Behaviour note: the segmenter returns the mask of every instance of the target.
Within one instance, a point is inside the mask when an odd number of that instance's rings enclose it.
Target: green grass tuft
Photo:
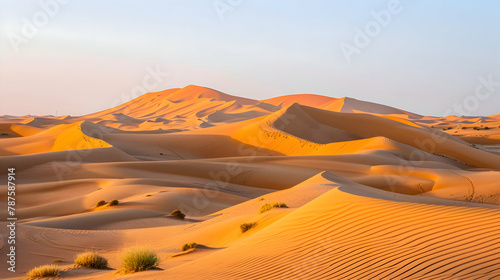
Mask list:
[[[124,272],[128,273],[142,271],[150,269],[155,267],[159,265],[159,259],[156,253],[152,250],[148,248],[144,247],[131,247],[125,251],[122,260],[122,268]]]

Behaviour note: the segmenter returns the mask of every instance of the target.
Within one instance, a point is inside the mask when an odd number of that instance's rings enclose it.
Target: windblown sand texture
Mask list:
[[[1,279],[24,279],[31,268],[60,260],[61,279],[447,279],[500,279],[500,115],[481,117],[429,117],[378,104],[347,98],[334,98],[309,94],[283,96],[260,101],[237,97],[199,86],[148,93],[118,107],[81,117],[27,116],[0,116],[0,208],[5,218],[7,205],[7,168],[15,166],[17,189],[17,273],[7,273],[5,260],[1,264]],[[160,268],[123,276],[118,273],[124,248],[138,245],[154,248],[161,258]],[[110,270],[73,268],[74,256],[89,249],[109,259]],[[277,208],[259,214],[260,205],[283,202],[289,208]],[[201,244],[198,248],[180,254],[181,245],[193,242]],[[119,205],[95,207],[96,201],[118,199]],[[1,251],[2,261],[7,252],[6,234],[2,229]],[[187,215],[184,221],[169,215],[177,208]],[[243,234],[239,226],[244,223],[257,223]]]

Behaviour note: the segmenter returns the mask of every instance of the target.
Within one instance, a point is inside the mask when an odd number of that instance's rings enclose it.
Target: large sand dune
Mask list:
[[[334,98],[309,94],[283,96],[259,101],[234,96],[198,85],[145,94],[120,106],[86,116],[0,116],[0,206],[5,217],[7,205],[7,168],[16,167],[17,229],[17,273],[2,273],[2,278],[23,279],[29,269],[61,259],[61,279],[422,279],[500,279],[500,115],[477,117],[428,117],[387,106],[349,98]],[[158,269],[127,275],[118,274],[123,249],[142,244],[154,248],[162,260]],[[75,254],[94,249],[109,260],[110,270],[73,268]],[[283,202],[289,207],[275,209],[259,214],[262,204]],[[180,255],[180,246],[194,241],[203,245]],[[8,251],[7,236],[2,230],[1,253],[4,257]],[[120,200],[117,206],[95,206],[98,201]],[[187,217],[182,221],[169,214],[179,208]],[[242,234],[239,226],[244,223],[255,223],[254,227]],[[6,272],[6,262],[2,260],[1,269]]]

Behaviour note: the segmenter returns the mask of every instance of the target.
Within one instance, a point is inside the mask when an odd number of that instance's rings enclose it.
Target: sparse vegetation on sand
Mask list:
[[[259,208],[259,214],[260,214],[273,209],[276,208],[288,208],[288,206],[284,203],[280,202],[277,202],[273,203],[267,203],[263,205]]]
[[[107,202],[107,206],[114,206],[119,204],[119,201],[115,199],[111,200],[108,204]]]
[[[108,264],[108,260],[94,252],[85,252],[78,255],[77,256],[74,262],[76,266],[81,267],[86,267],[91,268],[102,269],[107,268]]]
[[[255,221],[254,223],[244,223],[240,225],[240,229],[242,233],[244,233],[252,228],[256,225]]]
[[[198,247],[200,245],[194,242],[192,243],[187,243],[185,244],[181,247],[181,251],[186,251],[190,249],[194,249]]]
[[[95,207],[99,207],[104,205],[107,203],[103,200],[98,201],[95,205]]]
[[[175,217],[177,217],[181,219],[184,219],[186,215],[179,210],[175,210],[173,211],[172,211],[171,215]]]
[[[53,265],[41,265],[43,266],[36,267],[30,270],[27,274],[29,278],[46,277],[54,277],[59,276],[60,272],[59,268],[57,266]]]
[[[155,251],[145,247],[132,247],[124,251],[122,262],[122,270],[126,273],[130,273],[142,271],[150,269],[155,267],[159,265],[159,259]]]

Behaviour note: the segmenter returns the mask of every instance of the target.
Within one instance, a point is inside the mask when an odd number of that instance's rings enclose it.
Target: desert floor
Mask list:
[[[309,94],[285,96],[260,101],[237,97],[199,86],[145,94],[129,102],[102,112],[79,117],[67,116],[0,116],[0,211],[6,218],[8,167],[16,168],[16,273],[8,272],[5,260],[8,252],[6,222],[2,222],[0,279],[24,279],[31,268],[48,263],[61,267],[61,279],[500,279],[500,115],[480,117],[428,117],[381,105],[348,98],[333,98]],[[158,253],[162,263],[156,269],[124,275],[119,272],[123,249],[137,245],[149,247]],[[109,260],[110,268],[105,270],[73,268],[75,255],[93,249]],[[261,205],[278,202],[288,206],[259,213]],[[181,253],[181,246],[192,241],[202,246]],[[119,200],[116,206],[95,206],[98,201]],[[176,208],[187,214],[184,220],[169,215]],[[254,227],[243,233],[240,229],[242,223],[255,223]]]

